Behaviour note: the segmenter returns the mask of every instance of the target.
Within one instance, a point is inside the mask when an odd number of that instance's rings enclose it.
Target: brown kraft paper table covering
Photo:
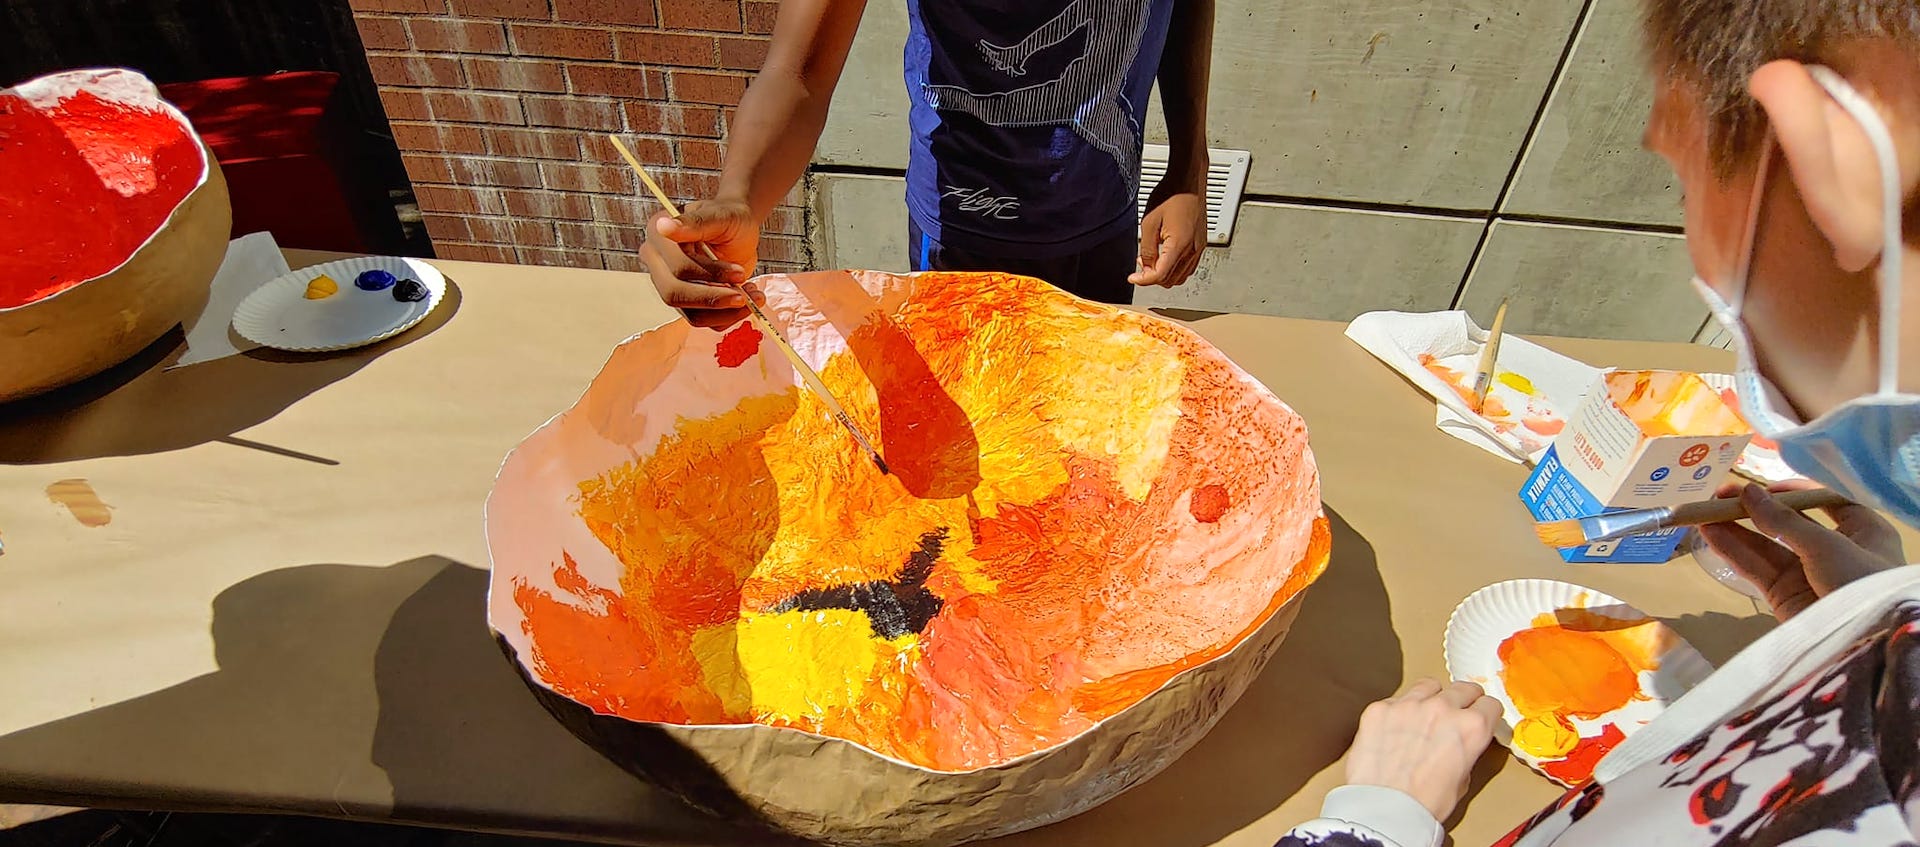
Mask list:
[[[166,340],[124,367],[54,395],[0,408],[0,680],[0,801],[187,810],[274,811],[664,845],[765,844],[768,838],[699,815],[621,771],[579,742],[541,709],[494,646],[485,625],[486,558],[479,511],[502,456],[539,424],[571,403],[621,339],[671,318],[640,275],[439,261],[450,282],[449,300],[418,329],[370,349],[320,358],[257,352],[162,373],[177,352]],[[1433,428],[1433,403],[1343,337],[1343,324],[1253,316],[1208,316],[1189,324],[1307,418],[1334,533],[1334,557],[1269,666],[1206,739],[1160,775],[1114,801],[1063,823],[986,843],[998,845],[1265,845],[1318,811],[1362,707],[1418,675],[1445,675],[1440,636],[1454,603],[1480,586],[1517,576],[1565,579],[1600,588],[1669,621],[1716,663],[1770,628],[1770,618],[1684,558],[1666,566],[1566,566],[1538,544],[1516,493],[1526,473]],[[1490,843],[1559,792],[1499,748],[1483,759],[1454,834],[1461,845]],[[1546,345],[1600,366],[1725,369],[1728,353],[1692,345],[1544,339]],[[83,478],[112,510],[107,525],[88,528],[45,494],[50,484]],[[290,252],[295,267],[330,257]]]

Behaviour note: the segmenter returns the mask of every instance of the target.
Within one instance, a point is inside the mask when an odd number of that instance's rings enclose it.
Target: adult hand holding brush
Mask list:
[[[1769,490],[1758,485],[1733,483],[1721,488],[1717,497],[1740,499],[1754,529],[1732,522],[1701,525],[1700,529],[1708,545],[1765,594],[1777,618],[1784,621],[1811,605],[1816,599],[1865,576],[1908,564],[1896,529],[1870,508],[1851,503],[1822,509],[1836,526],[1829,528],[1780,502],[1775,493],[1818,488],[1814,483],[1800,481],[1776,484]]]

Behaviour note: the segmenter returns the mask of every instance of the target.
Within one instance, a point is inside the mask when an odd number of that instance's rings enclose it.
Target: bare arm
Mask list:
[[[1157,73],[1163,111],[1170,131],[1170,158],[1167,172],[1150,197],[1141,230],[1140,270],[1128,277],[1132,284],[1171,287],[1183,284],[1198,266],[1206,244],[1206,217],[1205,194],[1209,164],[1206,129],[1207,100],[1215,0],[1178,0],[1173,9],[1168,38]]]
[[[1215,0],[1181,0],[1175,5],[1167,43],[1157,75],[1164,116],[1168,125],[1170,144],[1169,170],[1163,185],[1188,191],[1201,191],[1205,188],[1208,166],[1206,123],[1211,51],[1215,13]]]
[[[746,92],[735,116],[716,199],[745,202],[762,221],[804,174],[826,121],[830,101],[847,59],[866,0],[787,0],[781,3],[767,59]]]

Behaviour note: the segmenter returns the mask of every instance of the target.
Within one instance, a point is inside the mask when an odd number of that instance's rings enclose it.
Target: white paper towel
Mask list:
[[[1454,375],[1452,382],[1469,386],[1488,333],[1462,311],[1426,313],[1374,312],[1361,315],[1350,324],[1346,335],[1437,400],[1436,426],[1449,434],[1510,461],[1534,464],[1552,441],[1552,434],[1527,427],[1528,422],[1550,429],[1550,421],[1564,422],[1574,413],[1605,370],[1561,355],[1509,333],[1502,342],[1496,373],[1520,375],[1533,390],[1530,394],[1497,381],[1489,393],[1489,410],[1508,412],[1489,417],[1473,413],[1454,387],[1428,367],[1429,363]],[[1765,483],[1798,478],[1766,441],[1757,439],[1741,456],[1734,471]],[[1714,388],[1731,393],[1735,381],[1726,374],[1700,374]],[[1728,394],[1728,401],[1737,406],[1737,399]]]
[[[261,285],[291,271],[270,232],[260,232],[243,236],[230,242],[222,263],[210,285],[210,294],[206,307],[198,317],[185,322],[187,350],[170,369],[235,355],[240,352],[229,332],[232,317],[240,302]],[[247,350],[256,346],[243,341]]]
[[[1558,428],[1573,414],[1602,371],[1508,333],[1503,340],[1495,373],[1517,375],[1522,379],[1496,380],[1488,395],[1487,415],[1474,413],[1459,392],[1471,383],[1488,332],[1474,324],[1465,311],[1427,313],[1373,312],[1357,317],[1345,334],[1437,401],[1436,425],[1444,431],[1513,462],[1532,462],[1545,452]],[[1452,372],[1452,379],[1443,379],[1434,368]],[[1516,388],[1530,384],[1531,392]]]

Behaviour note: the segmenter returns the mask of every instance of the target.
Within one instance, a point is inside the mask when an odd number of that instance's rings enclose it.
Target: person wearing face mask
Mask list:
[[[1903,299],[1920,294],[1920,0],[1644,0],[1657,95],[1645,143],[1669,161],[1685,189],[1686,234],[1699,292],[1735,339],[1742,414],[1804,476],[1920,527],[1920,307],[1903,307]],[[1752,486],[1722,492],[1746,500],[1754,530],[1731,524],[1703,528],[1709,543],[1766,593],[1780,624],[1600,761],[1593,780],[1522,823],[1500,845],[1911,845],[1920,839],[1920,568],[1908,567],[1894,528],[1863,505],[1832,510],[1833,530],[1781,506],[1767,491]],[[1502,710],[1476,686],[1422,680],[1366,710],[1346,760],[1347,784],[1329,795],[1320,818],[1291,830],[1280,847],[1435,847]]]

